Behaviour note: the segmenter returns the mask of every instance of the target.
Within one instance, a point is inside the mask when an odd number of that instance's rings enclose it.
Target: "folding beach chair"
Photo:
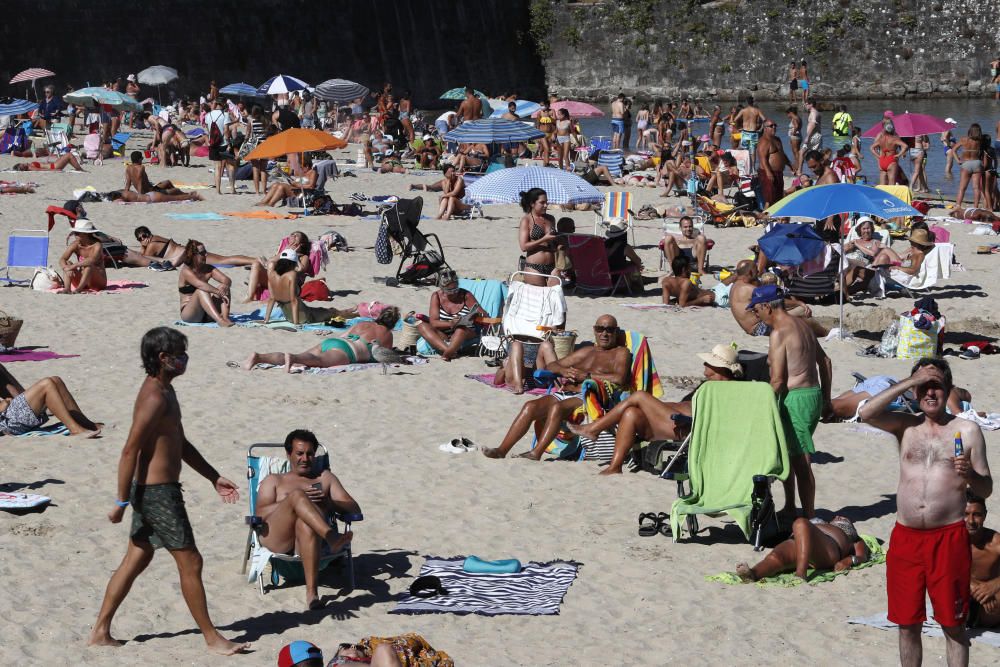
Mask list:
[[[624,152],[618,149],[614,150],[607,150],[601,150],[597,160],[598,164],[607,167],[609,172],[615,177],[621,177],[622,173],[622,168],[624,161]]]
[[[249,583],[256,580],[261,596],[265,594],[264,578],[266,568],[270,564],[270,584],[277,587],[283,578],[289,584],[301,583],[304,579],[301,558],[294,554],[274,554],[261,545],[258,531],[261,525],[257,513],[257,502],[260,483],[267,475],[289,472],[289,465],[282,443],[258,443],[250,446],[247,452],[247,472],[249,491],[249,515],[246,520],[250,525],[245,548],[241,572],[247,575],[247,568],[250,563]],[[342,561],[347,589],[353,591],[355,584],[353,557],[350,541],[336,553],[330,553],[328,545],[324,544],[321,550],[319,568],[321,572],[334,561]],[[362,514],[346,514],[334,513],[327,517],[330,526],[339,533],[349,531],[352,523],[364,520]],[[314,463],[314,473],[330,469],[328,450],[320,444]],[[266,449],[266,455],[257,451]],[[338,525],[338,521],[343,524],[343,529]]]
[[[728,514],[757,548],[767,524],[775,525],[769,486],[774,479],[785,480],[789,473],[789,457],[784,433],[773,389],[765,382],[705,382],[694,394],[692,409],[692,432],[678,454],[686,453],[691,490],[689,494],[674,501],[671,510],[672,539],[676,542],[681,538],[681,518],[691,515],[706,514],[713,517]]]
[[[546,332],[564,325],[566,320],[566,303],[561,282],[557,277],[538,273],[518,271],[510,274],[502,317],[479,318],[476,323],[483,327],[480,339],[480,356],[503,360],[507,355],[507,348],[510,341],[516,337],[525,337],[528,344],[540,343]],[[548,279],[549,285],[545,286],[532,285],[517,279],[524,276],[533,276]]]
[[[124,156],[124,149],[126,144],[131,137],[131,133],[119,132],[111,137],[111,142],[113,154],[117,156]]]
[[[918,294],[925,292],[936,285],[939,279],[950,279],[952,259],[954,254],[954,244],[948,243],[936,243],[934,247],[926,253],[918,273],[905,286],[891,278],[891,267],[881,267],[873,280],[877,282],[874,291],[878,297],[884,297],[886,292],[891,291],[901,292],[909,298],[913,298]]]
[[[0,279],[10,285],[30,285],[31,279],[18,279],[10,278],[10,268],[26,268],[31,269],[44,268],[48,266],[49,235],[47,230],[13,229],[8,236],[7,245],[7,265],[3,267],[5,272],[4,277]]]
[[[395,281],[402,284],[413,284],[434,279],[441,269],[448,266],[440,240],[435,233],[424,234],[418,228],[423,202],[422,196],[411,199],[400,199],[390,206],[386,206],[381,212],[382,220],[387,224],[389,237],[397,243],[400,249],[400,261],[396,272]],[[409,259],[411,264],[403,269]]]
[[[573,290],[596,295],[612,295],[624,285],[631,296],[632,290],[626,277],[638,272],[637,266],[625,269],[612,271],[609,266],[605,244],[603,237],[578,234],[571,234],[566,236],[568,253],[576,274],[576,283]]]
[[[594,235],[599,235],[601,226],[607,227],[614,221],[623,221],[632,235],[632,245],[635,245],[634,227],[632,217],[632,193],[623,191],[613,191],[605,193],[601,210],[597,214],[595,222]]]

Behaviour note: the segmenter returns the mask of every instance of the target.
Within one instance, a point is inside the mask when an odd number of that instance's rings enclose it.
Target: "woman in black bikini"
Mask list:
[[[216,322],[222,327],[231,327],[234,323],[229,319],[231,279],[206,261],[207,252],[203,244],[195,240],[189,240],[186,245],[183,260],[183,265],[179,272],[178,287],[181,318],[184,322],[199,323]],[[218,283],[218,287],[211,285],[211,279]]]
[[[419,333],[429,345],[441,355],[442,360],[449,361],[459,355],[463,347],[477,336],[477,330],[473,321],[476,316],[485,316],[485,312],[473,294],[459,286],[457,274],[452,269],[445,269],[440,273],[439,282],[442,288],[433,293],[431,297],[428,321],[422,321],[418,326]]]
[[[557,236],[555,219],[546,213],[548,202],[546,192],[540,188],[533,188],[521,194],[521,207],[525,213],[519,224],[519,243],[521,251],[525,254],[524,270],[533,273],[542,274],[546,276],[553,274],[555,270],[555,249]],[[540,276],[524,275],[523,280],[530,285],[547,286],[547,279]]]

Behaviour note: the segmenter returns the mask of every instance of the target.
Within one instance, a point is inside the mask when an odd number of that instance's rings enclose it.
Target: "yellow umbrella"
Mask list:
[[[248,161],[258,159],[272,158],[287,154],[339,149],[348,146],[345,141],[321,130],[292,128],[277,134],[264,141],[248,154],[244,159]]]

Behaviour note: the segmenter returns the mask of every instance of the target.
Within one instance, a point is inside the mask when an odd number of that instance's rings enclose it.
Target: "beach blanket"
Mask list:
[[[80,355],[70,354],[66,355],[53,352],[49,350],[33,348],[11,348],[0,351],[0,363],[7,363],[21,361],[37,361],[66,358],[78,357]]]
[[[213,189],[215,186],[211,184],[201,183],[194,183],[174,182],[174,186],[177,188],[187,190],[198,190]]]
[[[90,294],[112,293],[144,288],[149,287],[147,283],[135,281],[123,280],[108,281],[104,290],[86,290],[81,293]],[[50,293],[65,293],[65,288],[54,288],[50,290]]]
[[[465,377],[495,389],[504,390],[513,393],[513,387],[507,384],[501,385],[494,384],[495,373],[484,373],[482,374],[466,374]],[[525,393],[533,395],[543,395],[547,393],[546,389],[534,386],[533,382],[526,378],[525,381]]]
[[[894,630],[899,627],[887,619],[887,611],[882,613],[866,617],[854,617],[847,620],[848,624],[864,625],[882,630]],[[1000,632],[977,628],[967,629],[967,635],[970,640],[979,642],[1000,648]],[[944,635],[938,623],[932,620],[933,611],[929,604],[926,610],[927,619],[922,626],[922,634],[931,637],[943,637]]]
[[[163,214],[167,217],[176,220],[218,221],[223,220],[226,218],[225,217],[213,212],[203,212],[201,213],[169,213]]]
[[[403,594],[396,607],[388,612],[398,614],[436,613],[479,614],[488,616],[505,615],[557,615],[563,598],[576,577],[579,564],[563,561],[554,561],[547,563],[528,562],[518,573],[489,574],[464,572],[465,556],[450,558],[428,557],[420,570],[420,576],[433,575],[440,578],[442,586],[448,594],[425,598],[414,597],[407,592]]]
[[[669,304],[643,303],[630,303],[626,304],[621,304],[623,307],[635,310],[644,311],[661,310],[671,312],[680,312],[684,310],[681,306]]]
[[[47,505],[51,502],[51,498],[38,494],[12,493],[0,492],[0,510],[9,511],[25,510],[39,507]]]
[[[382,368],[383,364],[376,362],[357,363],[325,368],[306,367],[294,364],[290,371],[291,374],[325,375],[334,375],[349,372],[368,370]],[[407,356],[408,365],[421,365],[429,363],[428,359],[416,356]],[[265,363],[257,363],[253,370],[283,369],[285,366]],[[243,368],[239,362],[230,361],[226,363],[229,368],[239,369]],[[405,364],[386,364],[387,367],[398,368]]]
[[[40,427],[34,430],[15,436],[13,437],[37,437],[59,435],[71,435],[69,430],[63,423],[57,423],[52,425]]]
[[[255,219],[265,219],[269,220],[290,219],[296,219],[300,216],[293,214],[280,214],[265,210],[256,210],[252,211],[246,211],[224,212],[221,215],[225,216]]]
[[[885,549],[876,538],[868,535],[859,535],[869,548],[871,556],[867,561],[849,569],[838,572],[830,570],[816,570],[812,568],[808,568],[806,580],[801,579],[791,572],[778,574],[756,581],[756,585],[761,588],[774,587],[783,587],[788,588],[798,586],[804,583],[812,585],[831,581],[840,575],[845,575],[854,570],[869,568],[885,563],[886,555]],[[719,574],[705,576],[705,581],[714,581],[729,584],[743,584],[742,580],[733,572],[724,572]]]

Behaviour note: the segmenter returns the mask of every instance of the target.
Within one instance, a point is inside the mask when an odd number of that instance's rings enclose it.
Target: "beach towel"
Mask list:
[[[0,363],[7,363],[21,361],[40,361],[45,360],[77,357],[80,355],[70,354],[59,354],[48,350],[36,348],[11,348],[0,351]]]
[[[626,343],[632,355],[632,391],[645,391],[658,398],[663,395],[663,388],[653,360],[647,337],[640,333],[632,331],[625,331]]]
[[[167,217],[176,220],[218,221],[223,220],[226,218],[225,217],[213,212],[204,212],[202,213],[169,213],[163,214]]]
[[[438,577],[447,594],[426,598],[414,597],[407,592],[402,595],[396,607],[388,612],[395,614],[442,613],[495,615],[557,615],[563,598],[576,577],[579,564],[565,561],[553,561],[546,563],[529,562],[517,573],[490,574],[465,572],[463,568],[466,556],[450,558],[429,557],[423,564],[419,576],[433,575]]]
[[[801,579],[791,572],[774,575],[754,582],[760,588],[774,587],[781,587],[790,588],[806,583],[813,585],[830,581],[841,575],[845,575],[854,570],[864,569],[885,563],[886,555],[885,549],[876,538],[868,535],[859,535],[869,548],[871,555],[868,561],[839,572],[828,570],[816,570],[812,568],[808,568],[806,580]],[[719,574],[705,576],[705,581],[714,581],[729,584],[743,584],[742,580],[733,572],[724,572]]]
[[[662,310],[669,312],[682,312],[684,309],[680,306],[671,304],[653,303],[630,303],[626,304],[621,304],[623,307],[635,310],[642,311]]]
[[[40,427],[34,430],[29,431],[12,437],[37,437],[59,435],[71,435],[69,430],[63,423],[57,423],[52,425]]]
[[[200,190],[213,189],[215,186],[211,184],[203,183],[192,183],[176,182],[175,180],[174,185],[177,188],[187,190]]]
[[[507,384],[501,385],[495,384],[495,373],[484,373],[482,374],[466,374],[465,377],[495,389],[504,390],[513,393],[513,387]],[[526,378],[525,383],[526,389],[524,393],[532,395],[544,395],[548,392],[546,389],[534,386],[534,384]]]
[[[19,510],[26,510],[41,507],[47,505],[51,502],[51,498],[37,494],[15,493],[0,492],[0,510],[17,512]]]
[[[882,630],[895,630],[899,627],[887,619],[887,611],[867,617],[854,617],[847,620],[848,624],[864,625]],[[967,635],[970,640],[980,642],[1000,649],[1000,632],[978,628],[967,629]],[[926,609],[927,620],[923,624],[921,634],[931,637],[943,637],[944,634],[938,623],[932,620],[933,611],[929,604]]]
[[[282,219],[297,219],[299,216],[295,214],[280,214],[265,210],[256,210],[252,211],[246,211],[224,212],[221,215],[225,216],[255,219],[277,220]]]
[[[289,374],[326,375],[334,375],[349,372],[377,369],[383,368],[383,364],[376,362],[367,362],[342,365],[325,368],[293,366]],[[429,363],[428,359],[417,356],[407,356],[408,365],[421,365]],[[282,365],[259,363],[254,366],[254,370],[285,369]],[[236,369],[242,368],[239,362],[229,361],[226,366]],[[405,364],[386,364],[385,367],[398,368]]]
[[[80,293],[89,294],[113,293],[145,288],[149,286],[147,283],[135,281],[123,280],[111,281],[109,280],[106,287],[102,290],[86,290]],[[65,292],[65,287],[60,287],[49,290],[52,293],[60,294]]]

